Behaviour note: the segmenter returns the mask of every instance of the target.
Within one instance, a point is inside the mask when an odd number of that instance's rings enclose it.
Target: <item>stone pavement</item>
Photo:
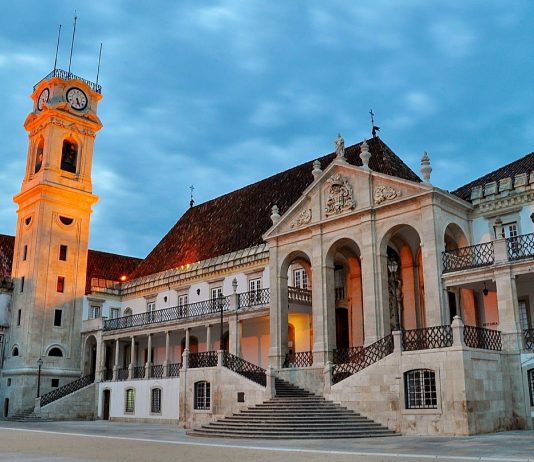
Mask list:
[[[0,461],[42,462],[56,460],[64,462],[85,462],[97,460],[116,461],[127,460],[131,462],[149,460],[187,460],[181,457],[176,459],[177,453],[197,462],[235,460],[272,461],[276,460],[291,461],[304,460],[308,462],[325,460],[334,461],[410,461],[425,460],[456,461],[469,460],[519,462],[534,461],[534,431],[518,431],[489,434],[470,437],[396,437],[334,440],[277,440],[252,440],[196,438],[185,435],[184,430],[172,425],[136,424],[100,421],[90,422],[17,423],[1,421],[0,426]]]

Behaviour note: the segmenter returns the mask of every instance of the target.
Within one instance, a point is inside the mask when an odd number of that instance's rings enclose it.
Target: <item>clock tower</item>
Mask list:
[[[40,396],[81,376],[81,343],[82,305],[85,291],[90,217],[93,205],[99,200],[92,192],[91,172],[94,140],[102,125],[97,115],[97,106],[101,96],[101,86],[56,68],[35,86],[32,93],[33,107],[24,124],[29,136],[29,143],[25,173],[20,192],[13,198],[18,207],[18,216],[12,272],[14,284],[10,326],[10,339],[7,347],[1,387],[9,400],[10,415],[20,409],[32,407],[39,387]]]

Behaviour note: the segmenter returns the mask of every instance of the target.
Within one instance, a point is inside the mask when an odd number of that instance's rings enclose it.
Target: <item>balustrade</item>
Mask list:
[[[95,378],[94,374],[90,374],[67,384],[41,396],[40,403],[41,407],[51,403],[59,399],[83,388],[93,383]]]
[[[216,367],[218,362],[217,351],[207,351],[209,352],[189,353],[188,367],[192,368]]]
[[[264,306],[270,304],[270,290],[267,288],[258,290],[246,292],[238,294],[238,308],[242,309],[259,306]]]
[[[515,261],[531,257],[534,257],[534,233],[528,234],[512,237],[506,239],[507,247],[508,257],[510,261]]]
[[[402,342],[404,351],[413,351],[429,349],[449,347],[453,345],[453,335],[451,326],[447,325],[442,326],[436,326],[427,328],[408,330],[402,330]]]
[[[524,337],[524,346],[526,350],[530,351],[534,351],[534,329],[528,329],[523,331]]]
[[[495,260],[494,248],[493,241],[481,244],[444,251],[442,255],[443,259],[443,273],[481,267],[492,265]]]
[[[464,341],[466,346],[473,348],[486,349],[484,350],[502,351],[502,346],[501,333],[500,331],[488,329],[480,327],[466,325],[464,328]]]
[[[266,386],[266,371],[260,367],[226,351],[223,352],[223,366],[263,386]]]
[[[285,368],[289,368],[308,367],[313,365],[313,354],[310,350],[305,352],[287,353],[285,359],[284,363],[282,367]]]
[[[309,305],[313,304],[312,303],[312,291],[310,290],[296,287],[288,286],[288,299],[290,303]]]

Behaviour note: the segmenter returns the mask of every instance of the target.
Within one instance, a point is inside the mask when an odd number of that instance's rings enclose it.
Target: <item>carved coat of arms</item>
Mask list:
[[[328,196],[325,209],[326,216],[338,214],[344,211],[351,210],[356,206],[356,202],[353,197],[353,191],[348,181],[348,178],[344,177],[339,174],[335,174],[326,181],[330,185],[328,189]]]
[[[310,222],[312,217],[312,213],[311,209],[306,209],[299,213],[299,214],[295,220],[291,223],[291,228],[294,228],[299,227]]]
[[[374,198],[376,204],[379,204],[385,201],[394,199],[401,196],[401,192],[397,190],[390,186],[381,185],[383,186],[379,186],[375,189]]]

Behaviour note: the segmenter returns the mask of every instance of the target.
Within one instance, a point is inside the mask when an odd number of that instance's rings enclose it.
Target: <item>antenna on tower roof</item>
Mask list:
[[[377,136],[377,132],[380,131],[380,127],[376,126],[374,120],[374,115],[372,108],[369,112],[370,116],[371,114],[372,132],[372,136],[375,137]]]
[[[101,62],[102,48],[102,43],[101,41],[100,48],[98,62],[97,71],[96,80],[96,84],[98,88],[99,77],[100,67]]]
[[[73,51],[75,36],[77,20],[76,9],[74,13],[73,33],[72,37],[70,54],[69,61],[68,73],[70,74],[71,68],[71,64]]]
[[[61,28],[62,27],[61,24],[59,24],[57,40],[55,57],[54,64],[54,71],[56,70],[57,66],[57,62],[59,46],[60,42]]]
[[[190,207],[191,209],[194,205],[193,193],[194,189],[195,189],[193,185],[191,185],[190,188],[191,192],[190,197]]]

